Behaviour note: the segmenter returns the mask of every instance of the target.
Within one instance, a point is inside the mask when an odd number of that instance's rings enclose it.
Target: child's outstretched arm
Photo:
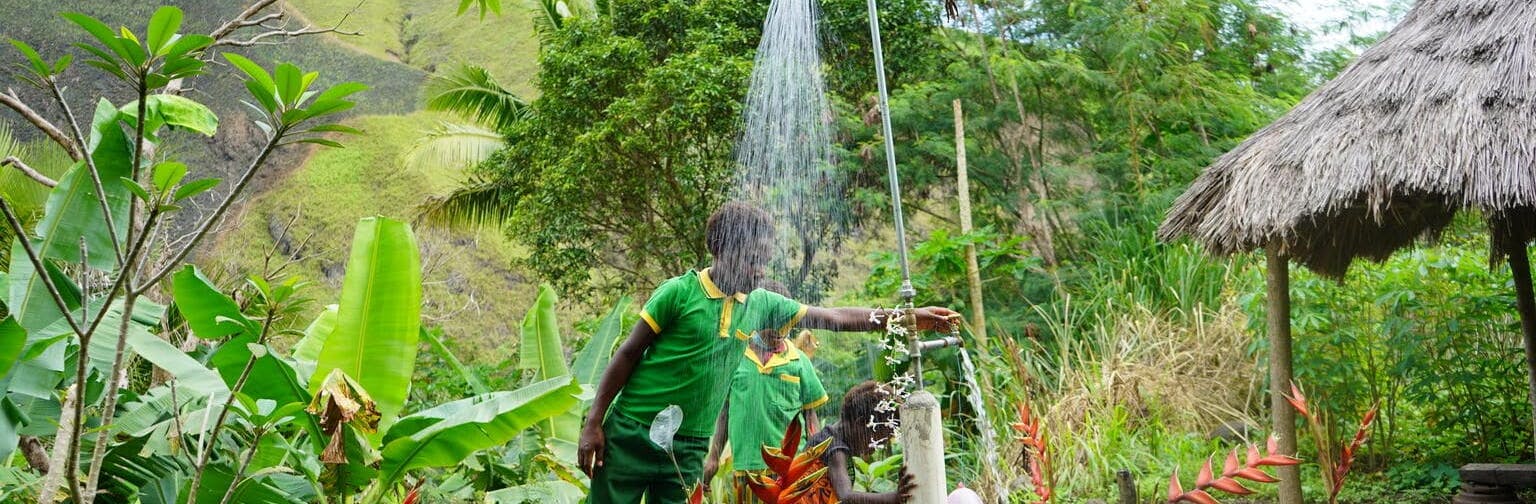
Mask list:
[[[701,481],[708,485],[713,479],[718,469],[719,459],[722,455],[728,436],[728,415],[730,408],[730,402],[728,397],[717,419],[715,432],[712,438],[705,463]]]
[[[637,364],[646,351],[655,341],[657,336],[648,323],[642,320],[636,324],[627,340],[622,343],[615,352],[598,385],[591,409],[588,414],[578,442],[578,465],[590,478],[597,467],[602,466],[605,452],[605,437],[601,427],[609,407],[619,391],[627,384]]]
[[[893,310],[878,310],[867,308],[836,308],[808,307],[799,326],[807,328],[840,331],[871,331],[883,329]],[[958,323],[959,313],[946,308],[929,306],[915,309],[918,329],[945,332],[951,330],[951,324]]]
[[[909,500],[916,486],[910,473],[903,470],[896,491],[888,493],[854,492],[849,474],[849,462],[847,452],[839,450],[831,453],[827,471],[840,502],[850,504],[900,504]]]

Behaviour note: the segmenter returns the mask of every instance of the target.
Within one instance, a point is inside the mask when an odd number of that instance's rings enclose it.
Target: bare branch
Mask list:
[[[278,0],[258,0],[237,16],[213,31],[210,35],[216,41],[224,39],[240,28],[259,24],[268,20],[273,16],[282,17],[281,13],[273,14],[255,20],[255,16],[268,7],[275,4]]]
[[[302,36],[329,33],[334,33],[342,35],[355,36],[361,35],[361,32],[340,30],[337,26],[326,28],[315,28],[310,25],[303,28],[295,30],[272,30],[257,34],[247,39],[241,40],[234,40],[226,39],[215,42],[213,46],[247,47],[261,45],[275,45],[281,43],[281,39],[265,41],[273,37],[292,38]]]
[[[66,153],[74,160],[81,160],[83,156],[80,147],[73,141],[60,129],[23,102],[13,89],[7,88],[6,93],[0,93],[0,103],[15,111],[65,149]]]
[[[260,11],[274,4],[276,0],[259,0],[236,18],[218,28],[210,35],[216,40],[209,46],[247,47],[261,45],[276,45],[282,40],[303,36],[330,33],[352,36],[359,36],[361,32],[341,30],[341,26],[362,6],[361,1],[344,15],[333,25],[327,28],[318,28],[311,24],[306,24],[303,28],[289,30],[286,24],[278,22],[287,20],[286,13],[279,12],[257,17]],[[247,27],[259,27],[266,30],[244,39],[233,39],[234,32]]]
[[[9,156],[0,161],[0,167],[7,166],[11,166],[15,168],[26,176],[39,183],[50,188],[56,187],[58,182],[42,174],[31,167],[15,156]]]

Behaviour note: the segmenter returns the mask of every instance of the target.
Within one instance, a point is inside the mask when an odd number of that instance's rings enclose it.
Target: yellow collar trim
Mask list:
[[[710,299],[718,299],[726,297],[726,294],[715,284],[710,276],[710,272],[712,268],[705,268],[699,272],[699,276],[700,282],[707,295]],[[743,293],[736,293],[732,296],[738,303],[746,301],[747,295]]]
[[[745,354],[748,359],[756,365],[760,373],[766,374],[772,371],[776,367],[787,364],[801,357],[801,353],[791,340],[785,339],[786,351],[776,353],[771,356],[766,364],[761,361],[757,353],[749,344],[745,350]]]

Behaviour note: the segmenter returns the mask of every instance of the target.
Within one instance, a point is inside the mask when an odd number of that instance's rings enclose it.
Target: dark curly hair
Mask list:
[[[867,380],[849,389],[843,399],[840,416],[843,431],[848,438],[844,440],[857,455],[867,455],[870,451],[870,442],[875,439],[891,438],[894,434],[891,429],[884,425],[894,419],[896,411],[879,411],[878,405],[891,396],[891,390],[877,382]],[[870,427],[871,422],[880,425],[874,428]]]
[[[724,204],[711,215],[706,224],[706,248],[713,257],[720,258],[725,254],[738,253],[732,246],[753,243],[763,237],[772,237],[775,231],[772,216],[760,207],[743,202],[733,201]]]

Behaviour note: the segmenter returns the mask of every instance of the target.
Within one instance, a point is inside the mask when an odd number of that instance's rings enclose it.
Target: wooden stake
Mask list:
[[[1522,241],[1511,246],[1512,250],[1507,251],[1508,257],[1516,292],[1516,306],[1521,322],[1530,390],[1529,398],[1533,411],[1532,433],[1536,436],[1536,297],[1533,292],[1528,253]]]
[[[972,233],[971,202],[969,192],[963,113],[961,100],[955,99],[953,103],[955,121],[956,155],[958,179],[957,183],[960,211],[961,232],[967,234]],[[972,331],[978,344],[985,346],[987,339],[982,292],[977,253],[974,244],[966,245],[967,276],[970,290],[970,308],[972,319]]]
[[[1295,412],[1285,398],[1285,393],[1292,382],[1292,355],[1288,258],[1281,253],[1278,244],[1271,243],[1266,249],[1267,269],[1266,281],[1267,285],[1268,327],[1272,431],[1278,438],[1279,452],[1295,456],[1297,450]],[[1280,480],[1278,499],[1278,504],[1302,504],[1299,476],[1299,468],[1295,466],[1279,466],[1276,472]]]

